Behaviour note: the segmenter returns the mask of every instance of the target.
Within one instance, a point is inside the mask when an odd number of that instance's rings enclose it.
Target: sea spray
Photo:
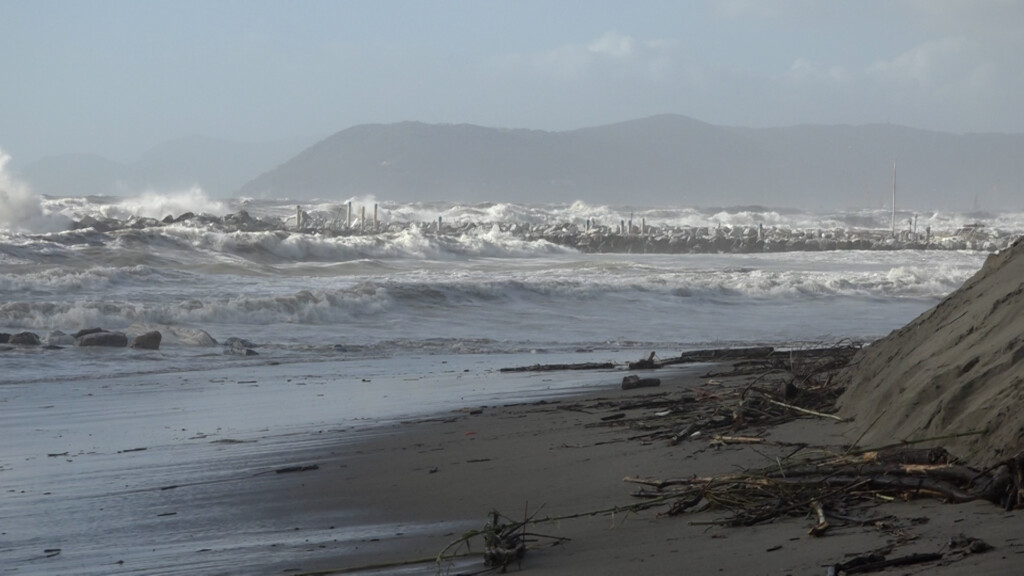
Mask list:
[[[49,232],[61,230],[65,228],[69,221],[63,217],[49,213],[43,209],[41,198],[33,194],[27,184],[19,180],[9,173],[6,167],[10,159],[9,155],[0,150],[0,229],[18,233]]]

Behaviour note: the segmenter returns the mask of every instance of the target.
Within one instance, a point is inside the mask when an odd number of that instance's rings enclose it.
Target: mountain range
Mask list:
[[[712,125],[680,115],[662,115],[624,122],[561,132],[492,128],[466,124],[427,124],[416,122],[359,125],[340,131],[291,156],[263,148],[196,140],[155,149],[134,165],[119,165],[94,157],[64,157],[58,166],[41,161],[26,168],[25,177],[39,194],[76,195],[74,184],[121,194],[144,181],[157,188],[179,182],[199,185],[215,195],[339,200],[371,195],[382,201],[537,202],[586,202],[638,206],[678,205],[709,206],[755,205],[814,209],[888,206],[891,202],[896,164],[897,205],[910,209],[1024,210],[1024,134],[951,134],[891,125],[804,125],[776,128],[749,128]],[[60,187],[54,179],[55,172],[63,175]]]

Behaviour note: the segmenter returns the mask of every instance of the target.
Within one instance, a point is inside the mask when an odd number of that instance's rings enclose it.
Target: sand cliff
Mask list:
[[[943,446],[974,465],[985,466],[1008,458],[1024,450],[1024,277],[1024,237],[1006,249],[989,257],[982,269],[939,304],[904,327],[862,349],[839,378],[848,389],[838,402],[842,416],[855,418],[862,447],[944,436],[931,444]],[[952,434],[981,433],[948,438]]]

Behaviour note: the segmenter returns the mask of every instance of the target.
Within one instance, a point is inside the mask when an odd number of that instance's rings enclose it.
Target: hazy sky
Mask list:
[[[598,125],[663,113],[678,113],[716,124],[751,126],[888,123],[951,132],[1024,132],[1024,2],[1013,0],[826,0],[562,1],[554,0],[260,1],[172,0],[86,1],[0,0],[0,145],[19,165],[53,153],[88,152],[128,162],[160,142],[193,134],[255,142],[300,136],[325,136],[356,124],[410,120],[552,130]]]

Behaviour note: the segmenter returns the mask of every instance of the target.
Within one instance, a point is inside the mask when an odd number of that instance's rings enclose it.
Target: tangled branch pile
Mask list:
[[[852,524],[871,524],[879,519],[862,516],[864,509],[885,501],[932,497],[948,502],[986,500],[998,504],[1008,510],[1021,507],[1024,502],[1024,455],[1005,461],[992,469],[978,470],[959,464],[943,449],[890,448],[835,456],[787,465],[781,462],[776,466],[737,474],[676,479],[650,479],[626,477],[624,481],[648,486],[632,493],[634,497],[659,500],[668,507],[665,516],[709,510],[727,510],[731,515],[713,523],[731,526],[749,526],[787,516],[803,516],[811,512],[817,521],[811,535],[822,535],[830,526],[829,520]]]
[[[780,352],[767,348],[756,348],[731,351],[728,356],[734,360],[731,371],[706,374],[706,386],[681,392],[649,394],[640,400],[612,400],[564,405],[562,409],[587,412],[605,410],[614,412],[589,426],[628,427],[641,433],[630,438],[648,441],[665,440],[674,445],[685,440],[701,438],[717,433],[721,442],[745,442],[737,437],[720,435],[725,432],[734,433],[748,428],[774,426],[804,415],[840,419],[831,414],[842,388],[833,385],[832,374],[847,364],[858,348],[848,345],[829,348]],[[723,357],[724,350],[690,352],[676,359],[656,361],[651,358],[640,361],[646,365],[659,367],[686,362],[700,362]],[[722,382],[718,378],[756,375],[756,379],[739,382]]]

